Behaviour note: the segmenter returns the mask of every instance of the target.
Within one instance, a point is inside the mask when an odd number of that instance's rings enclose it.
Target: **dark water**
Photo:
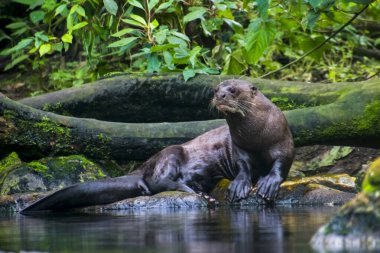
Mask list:
[[[337,207],[293,207],[272,209],[264,208],[234,209],[224,209],[210,210],[206,209],[186,210],[181,209],[173,210],[140,210],[95,214],[80,214],[76,213],[47,215],[39,217],[28,217],[20,215],[0,216],[0,252],[18,252],[23,251],[46,252],[159,252],[165,253],[178,252],[231,253],[258,252],[267,253],[274,252],[278,253],[285,252],[312,252],[309,246],[309,239],[319,226],[327,221],[337,211]]]

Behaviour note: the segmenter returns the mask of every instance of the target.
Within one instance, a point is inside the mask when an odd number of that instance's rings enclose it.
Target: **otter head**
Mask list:
[[[241,80],[226,80],[217,85],[214,90],[214,97],[212,103],[218,110],[222,112],[227,116],[232,114],[235,115],[240,115],[244,117],[250,109],[253,104],[253,100],[257,93],[257,87],[247,81]]]

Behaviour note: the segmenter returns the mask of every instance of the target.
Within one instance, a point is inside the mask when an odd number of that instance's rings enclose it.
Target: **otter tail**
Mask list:
[[[19,213],[24,214],[39,211],[56,211],[98,205],[103,205],[129,198],[144,195],[151,195],[148,187],[140,175],[127,175],[121,177],[105,179],[91,182],[80,183],[57,191],[54,193],[39,200],[24,209]]]

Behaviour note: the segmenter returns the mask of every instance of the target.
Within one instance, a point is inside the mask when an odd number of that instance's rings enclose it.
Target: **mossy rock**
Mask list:
[[[352,200],[342,207],[336,216],[327,224],[321,227],[313,237],[311,241],[311,245],[316,251],[321,252],[380,252],[380,198],[366,193],[360,193]]]
[[[313,237],[311,243],[313,248],[318,251],[329,252],[344,251],[365,252],[369,251],[380,252],[380,157],[370,165],[366,173],[362,186],[362,192],[349,202],[342,207],[334,218],[327,224],[321,227]]]
[[[47,191],[60,189],[76,183],[94,180],[106,177],[107,175],[100,166],[80,155],[70,155],[72,156],[52,157],[45,158],[27,163],[23,163],[19,160],[14,160],[17,161],[13,164],[8,163],[7,168],[3,170],[8,172],[3,177],[0,186],[0,194],[2,195],[20,193]],[[11,160],[8,156],[6,159]]]
[[[380,158],[378,158],[372,163],[367,171],[362,184],[362,191],[369,194],[374,194],[378,196],[380,196]]]

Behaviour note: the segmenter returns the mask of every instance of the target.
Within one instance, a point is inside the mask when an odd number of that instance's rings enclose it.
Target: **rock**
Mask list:
[[[64,156],[58,157],[49,157],[27,163],[24,163],[19,160],[16,153],[12,153],[7,157],[0,161],[0,195],[6,195],[20,193],[42,192],[61,189],[70,185],[81,182],[99,179],[107,176],[100,166],[88,160],[84,157],[79,155]]]
[[[205,207],[209,206],[208,201],[200,195],[182,192],[174,191],[168,191],[159,193],[153,196],[143,196],[135,198],[128,199],[111,204],[101,207],[102,210],[122,210],[136,208],[142,208],[146,209],[157,208],[194,208]]]
[[[314,249],[318,251],[325,252],[347,251],[348,252],[380,251],[380,157],[374,162],[373,162],[367,172],[363,182],[362,191],[352,200],[343,206],[335,217],[327,224],[320,228],[311,240],[311,244]]]
[[[282,184],[279,194],[274,205],[342,205],[354,197],[356,191],[355,178],[345,174],[334,175],[313,176],[300,179],[287,181]],[[228,180],[218,184],[211,194],[214,197],[221,203],[226,204],[224,199],[227,193]],[[255,194],[255,188],[247,199],[234,203],[234,205],[243,206],[261,205],[266,203],[262,199]]]

